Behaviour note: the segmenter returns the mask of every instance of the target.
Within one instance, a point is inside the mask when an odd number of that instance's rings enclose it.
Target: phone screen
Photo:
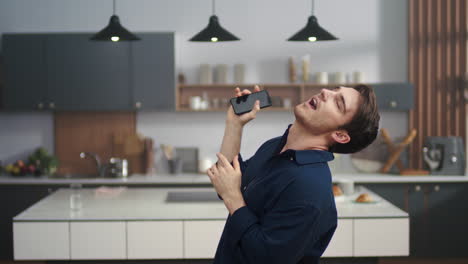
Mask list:
[[[253,108],[255,101],[258,100],[260,101],[260,108],[263,108],[268,107],[272,105],[270,96],[266,90],[261,91],[250,94],[232,98],[231,97],[230,101],[236,114],[239,115],[250,112]]]

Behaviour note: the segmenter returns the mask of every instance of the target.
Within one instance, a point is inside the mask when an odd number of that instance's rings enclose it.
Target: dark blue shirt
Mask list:
[[[332,152],[317,150],[287,150],[279,154],[286,143],[289,127],[282,137],[273,138],[264,143],[249,160],[244,161],[239,157],[242,173],[242,191],[246,206],[236,210],[232,216],[228,216],[216,253],[214,264],[274,264],[317,263],[328,245],[337,226],[337,214],[332,189],[331,175],[327,162],[334,159]]]

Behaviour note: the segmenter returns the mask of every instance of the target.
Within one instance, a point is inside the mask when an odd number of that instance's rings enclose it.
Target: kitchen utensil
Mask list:
[[[245,80],[245,64],[235,64],[234,67],[234,83],[237,84],[243,84]]]
[[[427,137],[423,149],[423,158],[426,166],[430,171],[431,174],[436,175],[463,175],[465,172],[465,168],[466,164],[463,140],[461,137],[451,136],[447,137]]]
[[[211,67],[209,64],[202,64],[200,65],[199,74],[199,80],[200,84],[209,84],[213,83],[213,81]]]
[[[198,173],[198,152],[199,154],[198,148],[194,147],[178,147],[176,148],[175,149],[175,153],[178,159],[180,159],[182,163],[181,167],[182,165],[181,171],[183,172],[194,173]]]
[[[328,84],[328,73],[326,72],[318,72],[316,76],[316,82],[319,84]]]
[[[350,159],[352,164],[357,171],[367,173],[377,173],[383,166],[389,155],[384,141],[380,132],[376,139],[369,146],[358,152],[354,153],[350,155]],[[339,165],[339,158],[335,157],[336,161],[336,167]],[[331,162],[333,163],[335,162],[335,160]]]
[[[400,175],[427,175],[429,171],[425,170],[405,169],[404,165],[403,164],[399,158],[397,158],[396,163],[397,167],[399,171]],[[390,153],[392,153],[395,151],[395,147],[386,129],[382,127],[381,132],[382,137],[387,145]]]
[[[217,64],[215,68],[215,83],[223,84],[227,83],[227,65],[225,64]]]
[[[404,140],[395,147],[391,153],[389,158],[385,164],[380,171],[382,173],[387,173],[390,169],[391,167],[397,160],[406,146],[410,144],[414,139],[415,138],[417,133],[416,129],[412,129],[408,135],[406,136]]]
[[[145,173],[148,174],[155,174],[155,169],[154,162],[155,158],[154,151],[154,144],[153,139],[149,138],[146,138],[145,141],[145,153],[146,159],[145,163],[146,167]]]
[[[180,174],[182,171],[183,162],[179,157],[168,160],[169,169],[169,173],[172,174]]]
[[[117,157],[114,157],[110,158],[107,170],[107,174],[109,177],[116,178],[126,178],[128,175],[128,162],[126,159],[116,158]]]
[[[161,144],[161,148],[167,160],[172,160],[174,156],[173,152],[174,150],[173,146],[169,145]]]
[[[141,135],[133,133],[115,133],[113,136],[113,146],[111,155],[114,157],[118,157],[122,159],[126,159],[128,163],[128,174],[139,173],[145,173],[146,169],[146,159],[147,161],[145,146],[145,138]]]
[[[288,61],[289,67],[289,80],[291,83],[295,83],[297,81],[297,77],[296,68],[293,57],[290,57]]]

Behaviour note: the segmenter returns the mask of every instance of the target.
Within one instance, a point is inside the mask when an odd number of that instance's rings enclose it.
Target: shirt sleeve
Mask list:
[[[240,166],[241,172],[243,175],[245,171],[248,166],[249,162],[250,159],[249,159],[245,161],[243,159],[240,153],[238,155],[238,159]],[[233,163],[230,164],[233,165]]]
[[[240,254],[246,263],[268,263],[277,264],[297,263],[304,254],[306,242],[313,238],[317,233],[317,224],[320,213],[319,209],[310,204],[288,204],[288,202],[280,202],[273,210],[265,215],[260,222],[254,213],[247,206],[237,209],[226,224],[226,234],[229,242],[236,252]]]

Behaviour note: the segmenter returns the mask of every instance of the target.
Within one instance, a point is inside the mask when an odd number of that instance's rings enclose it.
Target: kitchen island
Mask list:
[[[64,177],[55,177],[41,176],[39,177],[25,176],[20,177],[6,176],[0,176],[0,185],[67,185],[73,183],[80,183],[86,185],[142,185],[175,186],[206,186],[211,184],[207,175],[195,173],[185,173],[183,174],[157,174],[153,175],[135,174],[127,178],[86,178]],[[403,176],[392,174],[365,173],[359,174],[333,174],[333,181],[338,182],[341,180],[351,180],[358,184],[379,183],[426,183],[430,182],[435,183],[468,183],[468,176],[464,175],[450,176],[433,176],[429,175],[421,176]]]
[[[83,188],[80,192],[83,208],[73,211],[70,206],[71,189],[59,189],[13,218],[14,244],[14,260],[84,260],[107,259],[208,259],[213,257],[228,212],[212,188],[116,188],[104,193],[95,188]],[[408,214],[369,190],[359,187],[354,195],[337,199],[338,227],[330,245],[323,256],[330,257],[381,256],[407,256],[409,252],[409,218]],[[356,196],[364,192],[370,193],[376,202],[367,204],[354,203]]]

